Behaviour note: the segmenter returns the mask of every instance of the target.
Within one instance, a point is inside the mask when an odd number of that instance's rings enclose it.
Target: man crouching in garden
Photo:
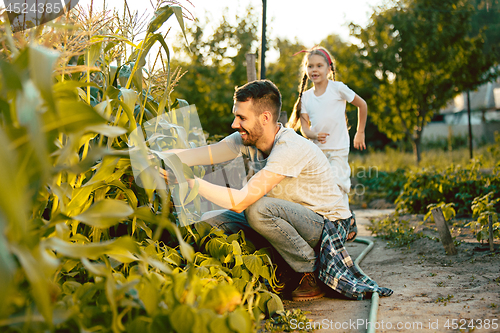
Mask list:
[[[334,176],[326,157],[316,145],[278,122],[281,106],[281,96],[277,87],[267,79],[248,83],[235,90],[233,112],[235,118],[231,127],[238,131],[215,144],[198,148],[174,151],[186,165],[207,165],[220,163],[234,159],[240,154],[249,159],[251,167],[256,172],[241,190],[231,189],[210,183],[202,179],[196,178],[199,184],[198,193],[215,204],[227,209],[222,211],[214,211],[203,214],[202,220],[228,233],[235,233],[242,229],[246,231],[255,231],[267,240],[293,270],[301,275],[299,284],[292,292],[292,300],[308,300],[321,298],[324,294],[316,282],[315,270],[318,263],[318,251],[326,219],[330,221],[350,221],[351,213],[343,203],[341,191],[334,181]],[[194,186],[195,180],[191,178],[188,182],[190,187]],[[345,240],[347,229],[343,236],[342,247]]]

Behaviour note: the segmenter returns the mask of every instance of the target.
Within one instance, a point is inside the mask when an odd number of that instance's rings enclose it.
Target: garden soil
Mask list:
[[[392,213],[390,209],[380,210],[355,210],[359,230],[358,237],[374,240],[374,246],[360,263],[361,269],[381,286],[390,288],[394,290],[393,296],[380,298],[377,318],[375,324],[376,332],[500,332],[500,246],[497,239],[494,253],[490,252],[487,244],[481,245],[466,228],[452,228],[452,235],[462,243],[457,247],[459,253],[453,256],[447,255],[440,241],[431,237],[438,237],[437,231],[429,224],[424,228],[417,222],[422,220],[422,216],[413,217],[415,223],[429,238],[420,238],[408,247],[398,248],[389,248],[386,241],[373,237],[368,229],[371,219]],[[342,299],[339,295],[329,295],[316,301],[296,302],[284,300],[285,310],[300,309],[308,312],[309,328],[314,327],[316,332],[366,332],[371,304],[371,300],[358,301]],[[348,243],[348,251],[354,259],[367,247],[364,243]],[[298,324],[294,328],[301,329]]]

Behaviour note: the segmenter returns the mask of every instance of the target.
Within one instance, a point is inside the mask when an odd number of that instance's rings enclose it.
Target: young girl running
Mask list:
[[[346,118],[346,101],[358,107],[358,124],[353,143],[355,148],[361,150],[366,149],[364,132],[367,118],[367,103],[347,86],[343,83],[335,80],[335,70],[331,55],[324,47],[315,47],[305,53],[302,64],[304,73],[299,89],[299,96],[287,126],[296,130],[300,127],[303,135],[318,145],[328,158],[337,182],[343,193],[343,198],[348,208],[348,194],[351,186],[348,159],[350,141]],[[356,236],[357,228],[353,217],[353,223],[346,241],[352,241]],[[314,87],[304,92],[309,80],[313,82]]]

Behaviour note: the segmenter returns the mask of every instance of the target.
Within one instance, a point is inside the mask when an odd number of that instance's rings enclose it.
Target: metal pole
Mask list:
[[[467,105],[468,121],[468,125],[469,147],[470,159],[474,158],[473,157],[472,135],[471,119],[471,115],[470,96],[470,90],[467,90]]]
[[[266,74],[265,71],[265,62],[266,42],[266,14],[267,0],[262,0],[263,4],[262,26],[262,42],[261,53],[260,74],[260,79],[265,79]]]

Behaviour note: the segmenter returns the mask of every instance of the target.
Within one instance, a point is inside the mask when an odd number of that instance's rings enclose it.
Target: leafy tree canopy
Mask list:
[[[412,143],[417,163],[420,159],[420,143],[422,130],[436,112],[440,109],[458,92],[476,87],[496,76],[490,70],[496,61],[493,53],[483,53],[485,42],[483,32],[471,37],[471,20],[473,16],[472,4],[467,1],[444,0],[437,3],[430,0],[403,0],[398,2],[391,8],[384,8],[373,14],[369,25],[365,29],[352,24],[352,33],[361,40],[360,53],[371,72],[377,76],[378,80],[377,90],[373,97],[373,105],[377,110],[372,113],[374,123],[394,141],[405,139]]]
[[[241,86],[247,82],[245,62],[247,53],[257,53],[258,47],[258,16],[252,7],[248,7],[246,15],[237,18],[236,24],[231,24],[225,14],[211,36],[206,36],[207,24],[198,23],[186,29],[187,39],[191,41],[190,48],[191,52],[187,53],[187,60],[172,60],[172,68],[181,67],[186,73],[182,78],[179,85],[174,91],[173,96],[189,100],[190,104],[196,105],[202,126],[212,134],[226,135],[232,132],[230,125],[233,120],[232,112],[233,96],[235,86]],[[181,48],[173,48],[178,52],[182,50]]]

